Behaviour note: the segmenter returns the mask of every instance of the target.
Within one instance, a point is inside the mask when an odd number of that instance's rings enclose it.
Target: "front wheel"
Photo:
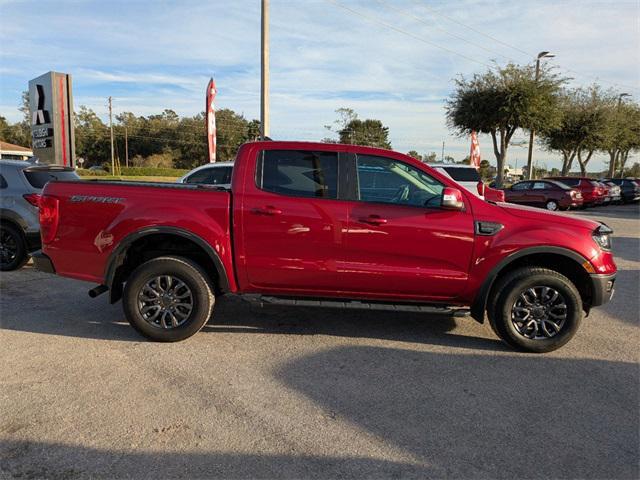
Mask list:
[[[582,319],[582,303],[580,295],[573,283],[565,276],[555,271],[546,268],[526,267],[512,272],[498,282],[490,307],[492,311],[489,315],[492,327],[497,335],[506,343],[515,348],[526,351],[538,353],[550,352],[563,346],[576,334]]]
[[[155,341],[170,342],[183,340],[197,333],[206,323],[211,315],[215,299],[206,274],[199,265],[185,258],[170,256],[153,258],[137,267],[126,282],[123,297],[123,306],[126,317],[132,326],[143,335]]]

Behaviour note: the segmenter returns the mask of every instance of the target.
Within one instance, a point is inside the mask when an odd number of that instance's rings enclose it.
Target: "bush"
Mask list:
[[[176,177],[180,177],[187,173],[190,170],[184,169],[165,168],[145,167],[122,167],[120,173],[124,176],[157,176]]]
[[[110,174],[106,171],[102,170],[92,170],[77,168],[76,171],[80,176],[105,176]]]

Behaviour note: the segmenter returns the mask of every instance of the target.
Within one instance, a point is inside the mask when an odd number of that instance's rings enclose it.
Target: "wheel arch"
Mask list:
[[[563,274],[572,281],[580,293],[585,310],[588,314],[590,307],[590,300],[592,295],[589,275],[582,265],[589,261],[580,254],[572,250],[560,247],[546,246],[527,248],[514,253],[501,261],[493,268],[484,281],[471,307],[471,316],[480,323],[484,323],[484,314],[489,296],[499,277],[517,268],[524,266],[538,266],[548,268]]]
[[[177,227],[165,226],[157,226],[136,231],[124,237],[110,255],[106,267],[104,277],[104,284],[109,288],[111,304],[122,298],[123,285],[134,267],[145,261],[155,257],[170,254],[180,255],[193,260],[204,268],[211,280],[217,293],[225,293],[230,290],[229,279],[225,268],[218,254],[210,244],[199,236],[189,231]],[[152,249],[144,250],[148,245],[152,245]],[[187,247],[183,252],[179,249]]]

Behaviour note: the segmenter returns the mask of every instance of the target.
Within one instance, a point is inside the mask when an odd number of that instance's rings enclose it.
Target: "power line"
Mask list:
[[[513,61],[510,57],[491,50],[454,33],[447,30],[443,28],[438,25],[432,24],[417,16],[410,12],[397,7],[393,6],[386,2],[381,0],[376,0],[381,4],[388,8],[423,24],[430,27],[434,27],[466,43],[474,46],[491,54],[500,56],[510,61]]]
[[[469,61],[483,65],[489,68],[493,68],[492,66],[483,62],[453,50],[449,49],[431,41],[383,21],[377,18],[352,9],[334,0],[325,0],[328,2],[353,14],[361,17],[373,23],[379,24],[389,29],[413,38],[417,40],[440,49],[449,53],[462,57]]]
[[[496,38],[477,29],[469,25],[448,16],[421,2],[420,3],[414,0],[414,3],[428,10],[434,14],[466,28],[495,42],[512,49],[520,53],[528,56],[529,58],[534,59],[536,55],[513,45]],[[603,80],[596,76],[577,71],[572,69],[564,68],[567,72],[587,78],[614,86],[636,90],[640,90],[640,86],[631,86]]]
[[[466,28],[476,33],[492,40],[502,45],[512,49],[531,58],[535,57],[535,55],[522,49],[500,40],[494,37],[464,23],[450,17],[436,10],[429,6],[422,3],[419,3],[420,6],[428,10],[434,14],[443,18]],[[413,2],[417,4],[419,2]]]

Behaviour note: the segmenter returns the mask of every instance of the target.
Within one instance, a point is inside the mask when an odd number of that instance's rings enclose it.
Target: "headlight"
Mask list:
[[[607,251],[611,250],[611,243],[612,245],[611,237],[613,230],[605,224],[601,224],[600,226],[595,229],[592,235],[594,240],[602,250],[606,250]]]

